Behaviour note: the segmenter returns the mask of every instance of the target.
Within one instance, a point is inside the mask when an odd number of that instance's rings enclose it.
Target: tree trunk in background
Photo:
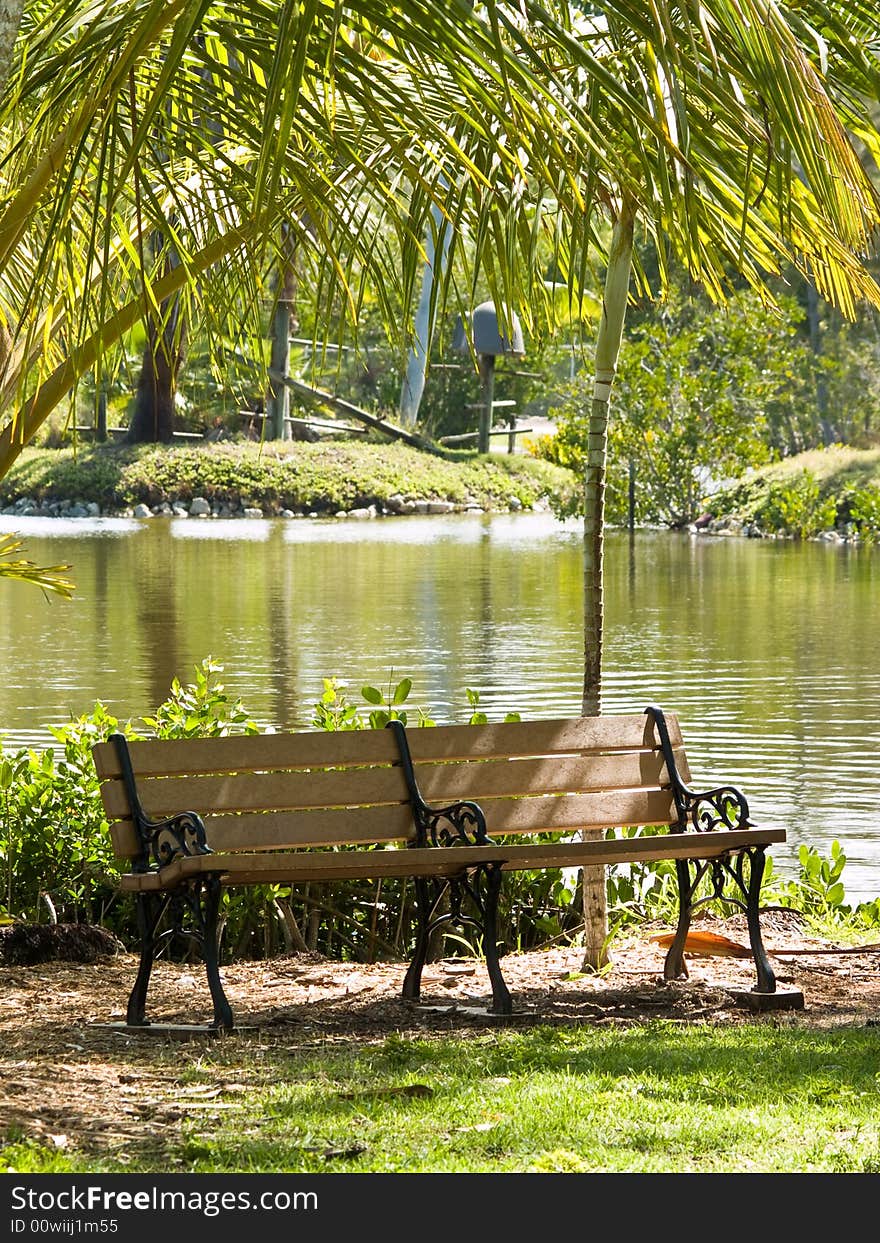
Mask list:
[[[271,374],[266,413],[267,417],[265,435],[267,439],[291,439],[291,430],[288,421],[290,406],[290,389],[276,376],[289,374],[290,346],[290,335],[294,326],[295,272],[292,234],[285,227],[278,269],[278,293],[273,317],[270,364]]]
[[[819,298],[813,282],[807,279],[807,315],[811,346],[814,356],[820,364],[823,353],[823,346],[820,325]],[[827,381],[819,366],[816,378],[816,401],[824,445],[829,446],[837,440],[837,434],[829,419]]]
[[[403,381],[399,405],[400,420],[403,427],[416,427],[419,409],[425,386],[427,366],[433,333],[432,310],[435,281],[443,279],[451,238],[451,229],[439,209],[435,207],[431,210],[434,230],[429,230],[425,240],[426,257],[419,301],[414,322],[414,338],[408,359],[406,374]],[[435,238],[440,241],[440,252],[435,271]]]
[[[0,94],[5,88],[12,59],[12,55],[20,24],[25,0],[0,0]]]
[[[604,511],[608,409],[622,338],[632,264],[635,206],[624,196],[613,232],[604,289],[602,314],[596,344],[594,389],[589,426],[587,463],[585,474],[584,563],[584,676],[582,716],[600,715],[601,710],[601,673],[604,612],[603,583]],[[583,868],[584,940],[584,969],[598,969],[607,963],[607,916],[605,866]]]
[[[0,94],[5,89],[12,60],[12,56],[22,16],[25,0],[0,0]],[[11,335],[4,315],[0,311],[0,375],[5,367],[11,348]]]
[[[135,398],[134,409],[126,438],[127,443],[169,442],[173,439],[177,379],[184,356],[186,329],[179,293],[160,304],[161,320],[151,314],[146,321],[147,340]],[[165,276],[177,265],[173,258],[169,256]]]

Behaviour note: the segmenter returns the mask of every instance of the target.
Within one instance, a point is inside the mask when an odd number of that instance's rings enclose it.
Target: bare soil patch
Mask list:
[[[781,990],[802,990],[805,1007],[754,1014],[736,1003],[736,993],[754,987],[754,968],[749,958],[690,958],[688,980],[666,983],[662,976],[664,950],[649,938],[668,929],[647,925],[612,946],[613,967],[605,974],[581,974],[581,950],[567,946],[505,957],[504,970],[517,1013],[505,1020],[487,1014],[490,992],[483,962],[450,958],[426,967],[420,1005],[399,1000],[406,963],[345,964],[306,953],[225,966],[223,977],[241,1031],[221,1037],[202,1036],[183,1042],[168,1036],[121,1032],[110,1025],[120,1023],[136,969],[137,957],[126,952],[86,962],[51,961],[0,967],[0,1138],[26,1136],[63,1148],[116,1156],[147,1148],[171,1150],[183,1127],[195,1119],[205,1122],[238,1104],[251,1087],[272,1081],[280,1061],[330,1044],[379,1042],[392,1033],[421,1037],[540,1024],[632,1025],[652,1019],[719,1024],[769,1023],[781,1026],[826,1027],[880,1023],[880,954],[874,949],[831,953],[844,947],[804,935],[800,918],[793,912],[769,912],[762,922]],[[161,962],[155,969],[148,1012],[157,1023],[203,1023],[211,1014],[201,966]],[[699,924],[747,944],[743,920],[739,917]],[[195,1066],[201,1070],[198,1083],[185,1073]]]

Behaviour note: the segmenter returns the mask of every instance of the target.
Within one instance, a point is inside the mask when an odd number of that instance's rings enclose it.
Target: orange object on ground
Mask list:
[[[689,931],[683,947],[685,953],[700,956],[720,956],[740,958],[750,958],[752,954],[749,948],[719,934],[703,931]],[[674,934],[660,934],[651,936],[651,940],[666,948],[670,947],[674,940]]]

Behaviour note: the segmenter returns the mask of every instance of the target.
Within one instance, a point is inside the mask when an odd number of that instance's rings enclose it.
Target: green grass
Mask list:
[[[577,486],[572,472],[525,455],[462,455],[441,457],[400,444],[275,442],[262,446],[245,442],[190,446],[105,446],[74,449],[27,449],[0,483],[0,506],[6,506],[25,496],[41,501],[78,499],[99,504],[103,510],[116,510],[142,502],[152,506],[165,502],[189,502],[196,494],[221,504],[259,506],[269,515],[285,508],[295,511],[328,513],[385,502],[397,493],[408,499],[465,502],[471,497],[484,508],[508,508],[514,498],[525,509],[540,499]]]
[[[423,1038],[389,1037],[378,1043],[286,1049],[251,1036],[230,1037],[192,1054],[192,1068],[176,1080],[169,1075],[170,1094],[220,1086],[217,1111],[204,1107],[185,1117],[175,1141],[157,1146],[146,1120],[141,1147],[127,1146],[125,1160],[54,1151],[28,1142],[12,1142],[0,1154],[0,1171],[35,1172],[379,1172],[880,1172],[880,1086],[876,1028],[803,1029],[769,1017],[728,1027],[655,1021],[627,1028],[542,1027]],[[156,1058],[179,1059],[179,1046],[164,1054],[141,1045],[132,1056],[156,1065]]]

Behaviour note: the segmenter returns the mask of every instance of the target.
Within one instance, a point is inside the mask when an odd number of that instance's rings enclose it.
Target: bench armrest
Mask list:
[[[487,833],[484,813],[478,804],[469,800],[462,800],[441,808],[432,807],[424,801],[418,787],[404,726],[399,720],[392,720],[385,725],[394,734],[409,794],[417,834],[412,844],[415,847],[435,846],[446,847],[493,844]]]
[[[674,831],[687,831],[690,826],[699,833],[721,829],[747,829],[753,826],[746,797],[739,789],[731,785],[720,786],[706,791],[695,791],[683,782],[678,772],[664,714],[659,707],[652,705],[644,710],[654,721],[669,775],[679,819]]]
[[[177,858],[214,853],[207,844],[205,824],[196,812],[185,811],[167,819],[155,821],[145,817],[136,823],[146,859],[154,862],[145,870],[161,869]]]
[[[754,826],[750,819],[748,803],[744,794],[734,786],[726,786],[703,792],[694,791],[679,781],[678,789],[684,801],[686,818],[699,833],[721,829],[746,829]]]
[[[464,800],[439,809],[431,807],[418,798],[418,802],[411,800],[417,829],[417,837],[414,845],[427,845],[448,847],[493,844],[488,835],[483,811],[476,802]]]
[[[156,820],[149,817],[141,805],[126,737],[121,734],[113,734],[110,738],[116,750],[141,851],[133,866],[133,871],[140,873],[162,869],[176,858],[214,853],[207,844],[206,830],[202,818],[194,811],[185,811],[164,819]]]

